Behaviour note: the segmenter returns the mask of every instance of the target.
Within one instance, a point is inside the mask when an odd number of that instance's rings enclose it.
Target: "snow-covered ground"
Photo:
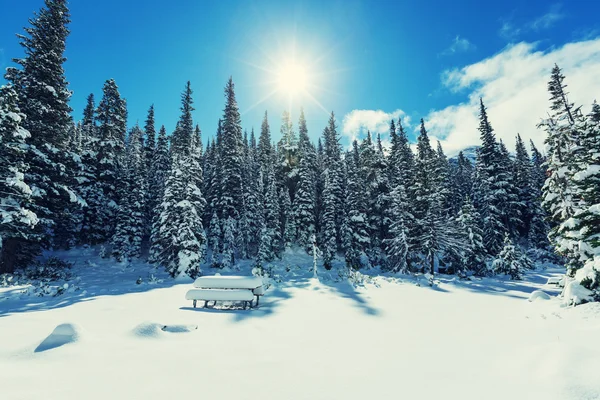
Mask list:
[[[68,253],[75,262],[74,278],[63,296],[37,297],[20,293],[25,287],[0,288],[0,398],[9,400],[32,399],[167,399],[190,398],[217,399],[363,399],[600,399],[600,303],[564,308],[556,298],[557,290],[544,285],[547,278],[561,274],[555,268],[528,273],[520,283],[499,279],[464,281],[440,275],[438,284],[431,288],[424,279],[408,277],[367,278],[360,286],[339,279],[336,273],[319,270],[318,279],[313,278],[310,257],[288,253],[273,271],[274,278],[258,309],[193,309],[184,296],[192,283],[168,280],[161,271],[153,271],[156,278],[149,284],[149,267],[142,264],[128,266],[97,258],[91,250]],[[533,302],[528,301],[531,292],[540,288],[553,296],[549,301],[538,295]],[[249,266],[243,265],[240,270],[222,273],[249,274]]]

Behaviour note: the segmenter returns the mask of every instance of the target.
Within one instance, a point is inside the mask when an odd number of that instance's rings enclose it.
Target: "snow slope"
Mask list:
[[[560,307],[559,299],[528,301],[531,292],[541,289],[554,295],[556,290],[542,284],[560,271],[550,269],[529,273],[523,282],[488,279],[466,282],[441,276],[437,285],[429,288],[425,279],[408,277],[365,278],[359,287],[337,278],[336,272],[319,271],[318,279],[312,278],[311,258],[290,253],[273,269],[273,278],[259,309],[247,311],[226,307],[222,309],[193,309],[183,296],[193,284],[166,279],[162,282],[134,284],[140,274],[146,282],[149,267],[142,264],[127,266],[97,259],[91,254],[69,252],[80,278],[70,285],[81,288],[57,297],[33,297],[16,293],[15,288],[0,288],[0,399],[171,399],[195,397],[210,399],[388,399],[600,399],[600,304],[588,304],[572,308]],[[243,265],[240,271],[223,271],[222,274],[249,274],[249,266]],[[53,334],[52,345],[36,350]]]

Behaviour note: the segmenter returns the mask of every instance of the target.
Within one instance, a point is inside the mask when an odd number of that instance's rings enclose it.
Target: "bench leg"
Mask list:
[[[193,300],[193,308],[196,308],[197,300]]]
[[[260,306],[259,305],[259,300],[260,296],[257,295],[256,298],[256,307]]]
[[[203,308],[207,308],[208,301],[204,301],[204,305]]]

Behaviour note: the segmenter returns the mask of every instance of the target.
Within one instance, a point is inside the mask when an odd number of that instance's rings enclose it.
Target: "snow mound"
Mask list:
[[[550,300],[551,298],[551,296],[541,290],[534,290],[530,295],[528,300],[531,302],[533,302],[537,300]]]
[[[62,346],[66,344],[75,342],[81,339],[81,328],[73,324],[69,323],[65,323],[57,326],[49,336],[48,336],[36,347],[35,352],[41,352],[53,349]]]
[[[567,283],[563,291],[563,304],[568,306],[569,305],[576,305],[587,302],[592,300],[592,291],[591,291],[583,286],[575,280],[571,280],[571,281]]]
[[[198,329],[198,325],[182,325],[184,324],[167,325],[156,323],[145,322],[145,323],[140,324],[133,329],[133,335],[143,338],[155,338],[163,336],[163,332],[172,333],[182,333],[191,332]]]
[[[145,322],[136,326],[133,330],[133,335],[143,338],[153,338],[160,337],[162,330],[165,325],[156,323]]]

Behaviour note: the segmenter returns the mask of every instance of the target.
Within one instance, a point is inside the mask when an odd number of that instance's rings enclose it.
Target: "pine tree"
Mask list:
[[[518,280],[522,279],[522,273],[527,268],[528,264],[524,258],[524,256],[513,244],[508,234],[506,234],[504,240],[504,246],[502,250],[494,261],[493,266],[495,273],[509,275],[514,280]]]
[[[221,239],[222,233],[220,228],[221,224],[216,212],[214,212],[211,219],[209,229],[209,243],[211,250],[211,266],[214,268],[219,268],[221,265],[220,259],[221,249]]]
[[[582,266],[578,249],[577,241],[569,236],[570,227],[564,224],[576,213],[578,198],[572,177],[575,172],[575,159],[573,149],[578,147],[579,135],[582,128],[581,123],[580,112],[567,98],[566,86],[563,82],[565,78],[557,64],[552,71],[551,79],[548,83],[548,89],[551,95],[551,112],[548,118],[542,121],[538,126],[547,132],[546,144],[547,158],[546,164],[548,177],[543,188],[544,200],[542,204],[546,210],[553,225],[549,235],[550,240],[558,253],[568,258],[569,274],[574,275],[575,271]]]
[[[11,85],[0,87],[0,190],[2,197],[0,204],[0,214],[2,218],[2,224],[0,224],[0,273],[11,273],[17,268],[23,267],[30,263],[38,254],[34,251],[30,253],[28,243],[35,243],[39,240],[38,235],[33,229],[38,222],[36,214],[32,211],[31,196],[32,192],[30,187],[24,180],[27,165],[25,161],[25,153],[27,149],[26,141],[29,137],[30,133],[21,126],[26,116],[18,109],[17,93]]]
[[[486,260],[486,250],[483,243],[483,232],[480,226],[480,216],[468,197],[466,197],[457,219],[460,226],[460,230],[463,236],[464,247],[463,258],[463,264],[465,269],[471,271],[478,276],[483,276],[487,273]]]
[[[344,248],[346,264],[349,269],[358,269],[364,266],[362,260],[371,246],[371,239],[368,232],[367,214],[366,212],[367,204],[364,191],[365,186],[360,169],[360,158],[358,144],[354,139],[352,153],[348,154],[346,158],[347,167],[346,216],[343,232],[344,236]]]
[[[237,230],[235,220],[230,216],[228,216],[225,222],[223,230],[223,247],[221,263],[221,268],[232,268],[235,264],[235,250],[236,248],[235,244],[236,240],[234,235]]]
[[[166,182],[159,220],[160,225],[157,239],[160,243],[161,252],[157,257],[157,263],[165,267],[168,273],[174,277],[186,275],[193,278],[201,274],[200,267],[205,258],[206,250],[206,239],[202,222],[202,217],[198,213],[199,206],[193,202],[200,192],[190,174],[190,156],[175,155],[169,175]]]
[[[96,212],[97,224],[103,227],[102,235],[106,241],[114,232],[116,214],[119,206],[118,194],[120,173],[123,163],[125,148],[126,121],[127,117],[126,103],[121,97],[116,82],[111,79],[105,82],[103,89],[103,96],[97,110],[98,132],[99,139],[97,144],[96,165],[98,184],[104,196],[103,203]]]
[[[299,178],[296,195],[293,204],[293,216],[297,233],[297,244],[308,252],[312,252],[312,242],[311,238],[316,232],[316,178],[317,180],[316,167],[317,157],[316,152],[309,139],[303,111],[301,111],[299,123],[299,139],[298,150],[300,159],[299,164]]]
[[[405,188],[401,182],[398,182],[391,194],[392,201],[391,216],[390,237],[384,241],[388,258],[389,269],[393,272],[407,273],[410,271],[409,256],[409,232],[407,222],[414,219],[408,208],[408,201]]]
[[[573,217],[565,222],[568,228],[568,237],[578,241],[578,248],[579,258],[584,265],[575,275],[576,279],[586,288],[595,291],[596,298],[600,298],[600,106],[595,101],[592,106],[592,110],[588,117],[588,122],[580,135],[580,151],[575,160],[573,183],[580,199],[578,208]]]
[[[437,154],[432,148],[422,119],[420,133],[418,138],[417,155],[415,170],[415,214],[416,224],[415,241],[419,244],[419,248],[428,261],[430,274],[434,274],[435,259],[440,258],[444,252],[457,252],[462,245],[457,231],[452,222],[443,211],[443,198],[437,189],[436,184],[439,180],[435,175],[436,171]]]
[[[466,198],[472,198],[474,169],[471,163],[464,155],[462,151],[457,155],[457,161],[453,176],[454,187],[453,194],[453,201],[456,207],[461,208]]]
[[[335,174],[335,169],[330,167],[324,171],[324,178],[323,205],[321,226],[322,232],[322,242],[319,248],[322,250],[323,254],[324,267],[328,270],[332,269],[332,264],[337,252],[336,234],[336,204],[337,200],[336,195],[336,188],[337,184]]]
[[[113,256],[119,261],[125,259],[140,258],[142,243],[146,223],[145,204],[147,187],[144,173],[146,166],[142,141],[143,131],[136,125],[129,133],[127,152],[124,167],[121,172],[121,182],[120,187],[122,191],[119,195],[120,202],[117,214],[115,233],[112,238],[113,246]]]
[[[70,14],[65,0],[45,0],[45,6],[29,21],[32,26],[25,28],[25,35],[18,35],[25,54],[24,58],[14,60],[20,68],[7,68],[6,79],[11,82],[18,96],[18,108],[27,118],[23,120],[23,128],[30,132],[30,136],[27,140],[29,145],[26,160],[28,167],[25,179],[32,190],[33,199],[32,209],[38,217],[39,221],[35,228],[46,246],[51,244],[57,247],[71,247],[74,243],[77,210],[82,202],[74,191],[76,184],[74,180],[75,170],[80,168],[77,155],[69,151],[69,131],[72,126],[71,109],[68,103],[71,96],[65,76],[63,65],[66,39],[69,33]],[[37,239],[28,244],[30,251],[38,252],[33,248],[42,244]]]
[[[260,263],[267,261],[271,261],[278,257],[281,240],[280,215],[279,203],[277,194],[277,190],[273,168],[268,171],[268,176],[266,180],[269,186],[266,190],[263,211],[263,216],[259,246],[259,251],[258,259]]]
[[[153,183],[156,178],[151,175],[153,171],[153,160],[156,147],[156,135],[154,113],[154,105],[151,105],[148,111],[147,120],[146,118],[144,129],[145,138],[143,150],[144,163],[143,178],[147,187],[145,203],[146,204],[145,215],[144,236],[149,236],[151,232],[154,211],[158,204],[155,194],[151,193],[150,189]]]
[[[241,167],[243,162],[242,147],[242,132],[240,115],[237,103],[235,98],[234,85],[230,77],[225,89],[226,105],[224,111],[222,130],[221,166],[222,186],[222,194],[220,207],[222,211],[222,217],[225,222],[230,216],[237,224],[242,203],[242,186]]]
[[[333,212],[333,226],[335,231],[336,245],[336,250],[342,247],[341,229],[344,218],[344,186],[343,166],[341,158],[341,147],[339,143],[339,137],[334,113],[332,111],[327,125],[323,133],[323,155],[322,160],[323,166],[322,175],[323,187],[321,216],[322,220],[326,217],[323,215],[327,212]],[[328,191],[330,197],[327,201],[333,209],[326,212],[326,207],[325,191]],[[323,232],[330,228],[325,228],[323,222],[321,222]],[[329,178],[329,184],[326,183]]]
[[[281,235],[282,240],[280,248],[284,250],[291,247],[296,234],[294,222],[292,217],[291,202],[289,192],[286,187],[282,187],[279,192],[280,225]]]
[[[477,183],[476,203],[482,216],[483,220],[484,244],[489,254],[496,254],[501,248],[504,235],[508,232],[508,212],[506,208],[508,204],[506,188],[507,171],[501,160],[502,156],[493,130],[488,119],[487,112],[482,100],[480,98],[480,119],[479,128],[482,144],[478,152],[476,173]]]
[[[298,145],[296,135],[293,129],[293,125],[288,111],[284,111],[282,115],[282,123],[280,131],[281,138],[278,144],[278,160],[277,179],[281,185],[286,187],[288,191],[288,195],[292,200],[295,195],[298,178]]]
[[[165,189],[165,185],[167,177],[171,168],[171,161],[165,127],[161,126],[158,137],[156,148],[153,154],[152,164],[149,175],[151,179],[149,183],[149,201],[152,205],[151,212],[152,229],[150,239],[149,262],[156,262],[158,256],[162,251],[159,238],[160,232],[160,204],[162,204]]]

